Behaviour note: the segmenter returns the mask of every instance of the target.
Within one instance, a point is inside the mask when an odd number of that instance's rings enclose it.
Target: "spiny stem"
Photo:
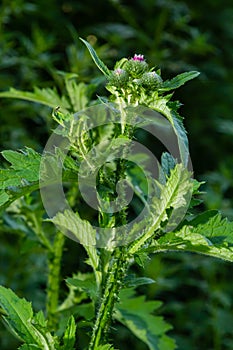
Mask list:
[[[109,328],[112,318],[114,306],[118,299],[119,294],[122,284],[128,265],[128,261],[126,253],[124,248],[120,247],[115,250],[113,256],[112,262],[110,265],[107,275],[107,280],[104,292],[98,312],[96,320],[93,329],[93,331],[89,347],[89,350],[95,350],[99,345],[104,343],[106,339]]]
[[[101,301],[94,326],[89,348],[89,350],[94,350],[101,344],[107,343],[107,335],[111,322],[115,303],[118,301],[119,295],[123,280],[129,264],[127,251],[127,247],[119,247],[114,250],[113,255],[109,263],[109,267],[106,276],[106,284],[104,285],[104,289]],[[121,129],[120,134],[132,137],[131,133],[126,127],[126,115],[124,109],[126,105],[125,101],[119,98],[118,103],[121,116]],[[119,181],[125,179],[126,163],[124,159],[118,159],[116,163],[115,180],[115,187]],[[119,213],[114,214],[115,223],[118,222],[118,224],[124,226],[127,222],[127,207],[124,207]],[[103,222],[100,216],[100,224],[103,224],[106,228],[106,224],[111,226],[113,217],[107,217],[108,222]],[[125,191],[123,187],[121,191]],[[116,134],[117,138],[120,135]],[[105,180],[103,173],[103,180]]]
[[[46,312],[47,310],[48,328],[51,330],[56,330],[57,324],[57,318],[56,314],[58,305],[59,297],[60,272],[62,255],[65,238],[64,234],[58,231],[54,240],[53,249],[48,254],[48,272],[47,291]]]

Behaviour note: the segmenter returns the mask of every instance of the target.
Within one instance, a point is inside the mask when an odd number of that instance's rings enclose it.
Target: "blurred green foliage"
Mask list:
[[[104,84],[87,51],[78,38],[88,38],[110,68],[114,61],[124,56],[129,57],[136,53],[144,54],[147,60],[160,67],[165,78],[177,73],[195,69],[201,72],[200,78],[178,92],[176,97],[184,103],[182,111],[189,134],[191,156],[196,177],[206,181],[203,206],[209,209],[218,209],[233,220],[233,158],[232,154],[233,144],[232,110],[233,80],[232,62],[233,58],[233,6],[231,0],[180,1],[176,0],[141,0],[127,1],[113,0],[87,1],[2,0],[0,7],[0,90],[4,91],[12,87],[22,90],[31,90],[34,86],[51,87],[55,85],[60,93],[64,93],[65,87],[60,71],[76,73],[79,81],[99,83],[98,93],[104,94]],[[173,334],[180,349],[229,350],[233,348],[233,333],[231,327],[233,319],[233,288],[231,284],[231,266],[226,263],[191,254],[169,254],[154,257],[146,266],[146,275],[156,279],[156,283],[138,291],[145,292],[150,299],[157,298],[164,301],[163,313],[174,327]],[[18,222],[18,227],[12,227],[11,218],[6,213],[0,222],[0,283],[8,286],[32,301],[38,310],[44,302],[45,272],[43,261],[43,251],[35,244],[25,242],[30,229],[27,224]],[[21,149],[24,145],[42,151],[52,126],[51,110],[40,105],[15,100],[0,99],[0,149]],[[64,278],[76,269],[83,269],[82,258],[84,254],[80,246],[67,242],[62,271]],[[119,332],[113,331],[111,336],[117,338],[116,346],[122,348],[134,346],[135,350],[143,350],[143,345],[119,325]],[[1,327],[0,332],[0,345],[2,350],[16,349],[18,343]],[[39,198],[35,193],[35,204]],[[25,203],[26,208],[32,204]]]

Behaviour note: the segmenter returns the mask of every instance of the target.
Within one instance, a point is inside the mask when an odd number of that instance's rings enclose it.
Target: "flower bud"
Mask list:
[[[128,73],[123,69],[119,68],[115,70],[111,73],[111,74],[109,78],[109,84],[118,87],[122,87],[126,85],[128,81],[129,77]]]
[[[135,54],[133,58],[127,61],[124,66],[125,70],[134,78],[140,78],[144,72],[146,72],[148,69],[148,64],[145,62],[144,57],[143,55],[139,54]]]
[[[145,72],[140,80],[140,83],[145,86],[147,87],[154,88],[159,88],[161,86],[162,82],[162,78],[155,72],[147,72],[146,74]]]

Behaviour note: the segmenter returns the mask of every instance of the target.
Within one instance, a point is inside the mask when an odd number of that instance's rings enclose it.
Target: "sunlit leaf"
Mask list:
[[[182,73],[178,75],[170,80],[166,80],[166,81],[162,83],[162,85],[160,89],[162,91],[168,91],[176,89],[183,85],[190,80],[191,80],[199,76],[200,73],[196,71],[192,71],[188,72]]]

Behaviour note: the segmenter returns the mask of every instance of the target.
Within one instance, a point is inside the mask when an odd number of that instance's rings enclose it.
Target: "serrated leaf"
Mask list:
[[[45,328],[47,326],[47,322],[42,311],[39,311],[33,318],[33,322],[34,324],[39,326],[43,328]]]
[[[172,328],[169,324],[165,322],[161,316],[154,316],[152,313],[160,307],[162,303],[159,301],[146,301],[144,296],[135,296],[133,289],[128,289],[126,290],[122,290],[120,294],[120,302],[117,304],[116,309],[114,316],[117,320],[130,329],[132,333],[146,344],[150,350],[164,350],[164,347],[162,347],[162,340],[166,334],[166,332]],[[175,343],[172,339],[169,345],[166,350],[172,350],[176,348]]]
[[[210,217],[207,223],[201,223],[197,226],[196,231],[197,232],[203,235],[208,238],[214,243],[218,243],[225,242],[229,243],[233,246],[233,222],[229,222],[227,218],[222,218],[219,212],[217,215]]]
[[[0,304],[2,308],[3,308],[7,315],[2,317],[6,322],[10,328],[19,338],[21,340],[28,344],[29,348],[37,348],[45,350],[55,350],[54,341],[50,333],[46,332],[41,332],[41,327],[37,327],[38,323],[34,322],[33,317],[33,311],[30,303],[25,300],[18,297],[13,291],[2,286],[0,286]],[[39,317],[41,318],[41,314]]]
[[[203,224],[207,223],[209,219],[215,216],[219,213],[217,210],[208,210],[198,215],[190,221],[189,222],[188,224],[191,226],[198,226],[199,224]]]
[[[174,229],[181,220],[183,215],[186,213],[192,193],[192,186],[191,175],[189,171],[180,164],[177,164],[171,171],[170,175],[165,185],[161,187],[161,193],[159,197],[153,200],[153,207],[155,211],[155,215],[154,229],[158,229],[158,221],[164,222],[168,219],[168,223],[166,225],[166,231]],[[168,218],[167,209],[171,209],[173,210]]]
[[[201,185],[205,183],[204,181],[200,182],[198,180],[194,179],[193,180],[193,190],[192,197],[190,202],[189,209],[190,209],[201,204],[203,201],[203,199],[197,198],[194,196],[199,195],[204,193],[198,189],[202,186]]]
[[[78,240],[84,247],[89,257],[88,262],[92,267],[94,271],[97,285],[101,284],[100,283],[101,275],[99,271],[97,271],[99,263],[99,257],[95,246],[96,240],[96,232],[88,221],[82,220],[79,216],[77,212],[76,215],[73,211],[69,210],[65,210],[64,213],[59,213],[53,218],[49,220],[59,227],[64,231]]]
[[[205,184],[205,181],[199,181],[195,179],[193,179],[193,195],[197,194],[201,194],[203,192],[199,191],[199,190],[202,185]]]
[[[167,152],[165,152],[162,154],[161,161],[162,168],[166,175],[168,176],[170,175],[170,171],[175,167],[176,163],[176,161],[172,155]]]
[[[155,231],[159,229],[163,229],[164,231],[168,231],[172,230],[177,227],[177,226],[183,218],[188,208],[192,193],[192,186],[191,175],[189,171],[181,164],[177,164],[174,169],[171,170],[171,173],[165,185],[155,182],[158,187],[160,192],[159,195],[153,197],[151,207],[150,205],[151,215],[151,221],[146,229],[144,229],[145,233],[137,240],[133,242],[129,251],[132,254],[136,253],[144,243],[147,240],[154,235]]]
[[[83,220],[79,217],[78,213],[74,213],[73,211],[69,210],[65,210],[64,213],[59,213],[51,219],[47,220],[53,223],[58,226],[61,231],[71,235],[72,236],[85,246],[91,246],[95,245],[96,235],[96,233],[92,226],[87,220]]]
[[[35,190],[39,188],[39,170],[41,157],[40,154],[29,148],[25,148],[24,150],[16,151],[6,150],[1,152],[4,158],[11,164],[10,168],[6,169],[0,169],[0,205],[1,209],[3,209],[10,205],[13,201],[22,196]]]
[[[233,262],[233,249],[232,245],[233,241],[233,222],[230,222],[226,219],[222,219],[220,215],[218,214],[212,217],[204,223],[198,224],[195,226],[189,225],[184,225],[179,231],[166,233],[166,235],[154,241],[152,245],[144,251],[150,252],[167,251],[171,250],[196,252],[197,253],[203,254]],[[203,214],[204,222],[209,214]],[[193,221],[193,225],[194,225],[195,221]]]
[[[149,100],[148,107],[152,108],[166,117],[171,124],[175,134],[176,134],[179,148],[180,157],[183,164],[186,165],[188,164],[189,156],[189,151],[188,140],[184,126],[180,117],[176,110],[172,109],[168,106],[168,101],[169,103],[170,96],[162,96],[164,97],[158,96],[155,92],[153,96],[153,93],[150,102]],[[153,123],[153,120],[150,121]]]
[[[4,319],[9,326],[12,330],[21,340],[26,342],[31,343],[37,342],[37,338],[33,331],[32,326],[31,328],[30,322],[33,317],[33,313],[32,309],[31,304],[24,299],[19,299],[13,291],[2,286],[0,286],[0,304],[4,311],[6,312],[7,316],[4,316]]]
[[[11,168],[15,170],[16,172],[16,176],[22,180],[23,179],[30,182],[33,181],[38,181],[39,179],[39,169],[40,165],[41,155],[30,148],[25,148],[25,150],[15,151],[10,150],[6,150],[1,152],[4,158],[10,163],[11,163]]]
[[[6,191],[8,196],[8,200],[1,203],[0,201],[0,209],[1,211],[6,209],[9,206],[16,200],[21,197],[34,191],[38,189],[39,187],[39,182],[33,183],[34,184],[25,185],[21,187],[22,183],[19,184],[18,181],[16,186],[14,186],[8,187]],[[11,178],[10,180],[11,182],[15,180]],[[0,172],[0,177],[1,175],[1,170]]]
[[[91,54],[92,58],[96,65],[102,72],[105,76],[109,76],[110,74],[110,72],[106,65],[101,61],[96,52],[90,44],[85,40],[81,38],[79,39],[85,44],[88,49],[90,54]]]
[[[56,89],[47,88],[43,88],[41,89],[35,86],[33,92],[22,91],[12,88],[9,89],[9,91],[0,92],[0,98],[13,98],[34,102],[39,103],[47,106],[53,108],[60,106],[62,109],[67,111],[70,110],[70,105],[64,96],[60,97],[57,92]]]
[[[89,277],[88,279],[82,280],[76,277],[72,278],[70,278],[66,279],[66,282],[71,285],[76,287],[86,292],[91,298],[95,300],[97,296],[97,287],[95,281],[93,277]]]
[[[172,155],[167,152],[165,152],[162,154],[161,161],[161,167],[159,170],[159,181],[163,184],[167,183],[166,182],[166,177],[169,176],[170,176],[170,172],[175,166],[177,162],[176,161]]]
[[[191,71],[189,72],[185,72],[178,75],[170,80],[163,82],[159,90],[164,91],[168,91],[173,90],[178,88],[190,80],[191,80],[199,76],[200,73],[196,71]]]
[[[87,93],[89,87],[83,83],[76,84],[78,83],[73,79],[66,79],[65,81],[66,87],[72,106],[72,110],[75,112],[79,111],[83,109],[87,106],[88,102],[88,98]]]
[[[74,349],[76,338],[76,327],[75,320],[73,316],[70,316],[67,325],[63,338],[63,345],[61,348],[61,350],[74,350],[75,348]]]

